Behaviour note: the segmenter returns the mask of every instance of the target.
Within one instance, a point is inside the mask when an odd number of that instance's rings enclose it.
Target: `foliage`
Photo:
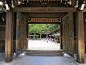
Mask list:
[[[52,33],[52,31],[60,26],[61,25],[55,24],[50,24],[47,26],[49,29],[50,33]]]
[[[39,31],[50,31],[52,34],[52,31],[60,26],[61,25],[55,24],[29,24],[29,28],[28,26],[29,30],[29,33],[32,34],[34,33],[35,30],[37,34]]]
[[[37,33],[40,31],[45,31],[46,25],[47,24],[29,24],[29,32],[30,34],[34,33],[35,30],[36,32]]]

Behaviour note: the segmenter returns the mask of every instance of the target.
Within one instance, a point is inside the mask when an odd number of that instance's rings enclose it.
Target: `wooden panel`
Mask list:
[[[16,30],[16,55],[17,57],[20,53],[24,52],[25,48],[26,50],[27,40],[27,36],[26,32],[27,28],[25,27],[27,26],[26,22],[27,24],[25,16],[23,14],[19,13],[17,13],[17,17]]]
[[[5,31],[0,31],[0,40],[5,40]]]
[[[74,24],[73,13],[69,13],[69,35],[70,39],[69,48],[69,56],[70,54],[73,58],[74,56]]]
[[[0,27],[0,31],[5,31],[5,27]]]
[[[3,52],[5,52],[5,40],[1,40],[0,43],[0,50],[1,54]]]
[[[68,41],[70,41],[69,36],[69,17],[68,15],[65,19],[65,38],[66,38],[65,42],[66,46],[66,51],[65,49],[66,53],[70,54],[69,53],[69,46],[70,42]]]
[[[3,53],[1,52],[5,53],[5,30],[6,24],[5,26],[6,22],[5,20],[4,22],[0,16],[0,52]],[[2,14],[3,16],[3,13]]]
[[[65,39],[66,41],[65,34],[65,21],[66,20],[62,19],[62,40],[63,46],[62,47],[64,51],[66,46],[65,43]]]
[[[63,50],[66,50],[64,51],[70,55],[70,56],[74,57],[74,28],[73,17],[73,13],[68,13],[62,20],[62,32],[63,30],[62,35],[62,40],[63,46]]]

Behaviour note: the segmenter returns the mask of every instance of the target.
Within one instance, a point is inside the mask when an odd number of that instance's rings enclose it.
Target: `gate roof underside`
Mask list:
[[[76,12],[78,7],[79,8],[83,5],[81,4],[86,4],[85,0],[11,0],[13,1],[9,0],[0,0],[3,1],[4,4],[3,5],[3,7],[1,7],[0,8],[0,13],[5,11],[2,10],[3,8],[4,7],[5,10],[6,8],[5,4],[9,4],[7,5],[11,8],[13,4],[15,7],[13,10],[15,12],[20,12],[26,16],[30,23],[31,22],[61,22],[61,18],[65,16],[68,12]],[[1,15],[0,17],[2,17]]]

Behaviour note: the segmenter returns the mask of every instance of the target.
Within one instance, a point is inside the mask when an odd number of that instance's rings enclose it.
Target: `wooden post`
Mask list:
[[[76,15],[76,42],[77,54],[77,62],[80,63],[84,63],[85,62],[84,53],[84,28],[83,15],[83,11],[77,10]]]
[[[11,8],[8,12],[7,10],[6,17],[6,29],[5,42],[5,62],[11,62],[12,60],[13,47],[13,10]]]
[[[62,24],[60,24],[60,49],[62,49]]]
[[[34,41],[35,39],[36,31],[34,31]]]
[[[28,40],[29,42],[28,38],[29,39],[28,37],[29,33],[28,35],[29,31],[28,33],[29,29],[28,31],[29,24],[28,26],[28,20],[27,23],[27,50],[28,48]]]
[[[40,34],[40,40],[41,38],[41,32]]]

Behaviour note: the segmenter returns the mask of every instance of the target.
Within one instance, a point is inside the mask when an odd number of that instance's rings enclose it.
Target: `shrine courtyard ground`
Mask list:
[[[76,58],[74,58],[73,58],[65,53],[64,52],[64,56],[33,56],[25,55],[25,52],[20,55],[19,56],[17,59],[14,55],[13,57],[13,61],[11,63],[7,63],[7,65],[86,65],[86,64],[79,64],[76,62]],[[54,42],[48,41],[48,44],[46,40],[45,41],[43,40],[36,40],[32,41],[34,40],[29,40],[28,44],[30,44],[28,46],[29,50],[59,50],[60,48],[60,43],[56,43]],[[5,57],[4,53],[0,53],[0,65],[4,65],[4,55]],[[86,59],[86,54],[85,57]],[[76,57],[76,55],[74,56]]]

